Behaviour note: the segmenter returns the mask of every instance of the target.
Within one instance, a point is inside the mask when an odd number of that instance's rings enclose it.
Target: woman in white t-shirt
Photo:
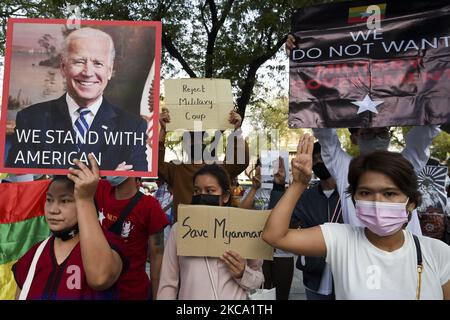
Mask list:
[[[412,210],[420,203],[420,194],[417,187],[417,178],[411,164],[399,154],[385,151],[378,151],[354,158],[350,165],[348,178],[349,182],[349,194],[354,200],[358,218],[363,222],[365,228],[339,224],[329,224],[303,229],[288,229],[291,214],[298,199],[307,186],[311,176],[312,162],[313,137],[305,133],[300,139],[296,157],[292,162],[293,182],[271,213],[263,233],[263,239],[274,247],[307,256],[319,256],[326,257],[326,262],[330,264],[334,278],[336,299],[425,299],[450,300],[450,247],[443,242],[429,237],[418,236],[416,245],[414,237],[409,231],[404,230],[410,218]]]

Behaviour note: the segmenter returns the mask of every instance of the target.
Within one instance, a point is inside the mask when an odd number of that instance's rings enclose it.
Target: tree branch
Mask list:
[[[162,36],[162,40],[163,44],[169,53],[172,57],[179,61],[183,68],[188,74],[191,78],[197,78],[197,76],[186,61],[178,50],[173,43],[171,39],[167,34],[163,34]]]
[[[201,6],[200,10],[202,19],[202,23],[205,28],[206,31],[209,37],[210,34],[210,31],[206,23],[205,14],[204,16],[205,12],[206,2]]]
[[[212,24],[213,26],[216,25],[218,20],[217,15],[217,8],[214,0],[207,0],[207,2],[209,5],[210,10],[211,14]],[[206,6],[206,1],[205,4]]]
[[[234,0],[228,0],[225,6],[219,22],[217,8],[214,0],[207,0],[210,9],[211,15],[212,24],[211,29],[209,34],[208,32],[208,41],[206,50],[205,55],[205,68],[204,75],[207,79],[213,77],[214,72],[213,67],[213,61],[215,44],[217,37],[219,31],[230,12]]]
[[[234,2],[234,0],[227,0],[229,1],[225,4],[224,9],[220,18],[218,22],[218,25],[219,29],[220,29],[225,21],[231,10],[232,6]]]
[[[239,110],[240,115],[244,118],[245,116],[246,107],[250,101],[253,90],[256,83],[256,74],[259,67],[272,57],[285,43],[287,39],[287,36],[285,36],[279,40],[274,47],[273,47],[264,54],[258,57],[251,62],[248,69],[246,79],[244,80],[244,84],[241,88],[241,96],[237,99],[237,103]]]

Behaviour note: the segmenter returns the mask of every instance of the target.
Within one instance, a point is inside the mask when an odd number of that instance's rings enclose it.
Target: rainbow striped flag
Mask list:
[[[49,233],[49,229],[44,217],[45,196],[50,180],[15,183],[0,183],[0,291],[0,300],[15,298],[16,286],[15,280],[11,269],[12,265],[30,249],[36,243],[48,237]]]
[[[348,23],[362,23],[366,22],[368,18],[371,15],[366,12],[369,6],[361,6],[357,7],[353,7],[349,8]],[[376,4],[380,9],[380,19],[384,19],[386,10],[386,3],[382,3],[384,4]]]

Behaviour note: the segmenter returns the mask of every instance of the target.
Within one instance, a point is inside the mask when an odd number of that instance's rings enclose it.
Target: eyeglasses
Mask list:
[[[373,131],[364,131],[359,133],[359,138],[363,139],[364,140],[369,140],[373,139],[377,137],[384,139],[388,139],[391,138],[391,134],[392,135],[390,131],[381,131],[377,132]]]

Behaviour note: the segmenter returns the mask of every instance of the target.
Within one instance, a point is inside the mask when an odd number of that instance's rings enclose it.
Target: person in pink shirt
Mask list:
[[[187,300],[245,300],[249,290],[260,288],[264,280],[262,269],[263,260],[246,260],[237,253],[232,251],[226,251],[221,258],[177,256],[176,238],[178,223],[175,223],[172,228],[165,248],[162,265],[157,299],[164,300],[172,299]],[[204,166],[196,172],[193,178],[194,188],[194,195],[192,199],[192,204],[223,206],[229,206],[231,201],[230,186],[230,180],[225,170],[216,164]]]

